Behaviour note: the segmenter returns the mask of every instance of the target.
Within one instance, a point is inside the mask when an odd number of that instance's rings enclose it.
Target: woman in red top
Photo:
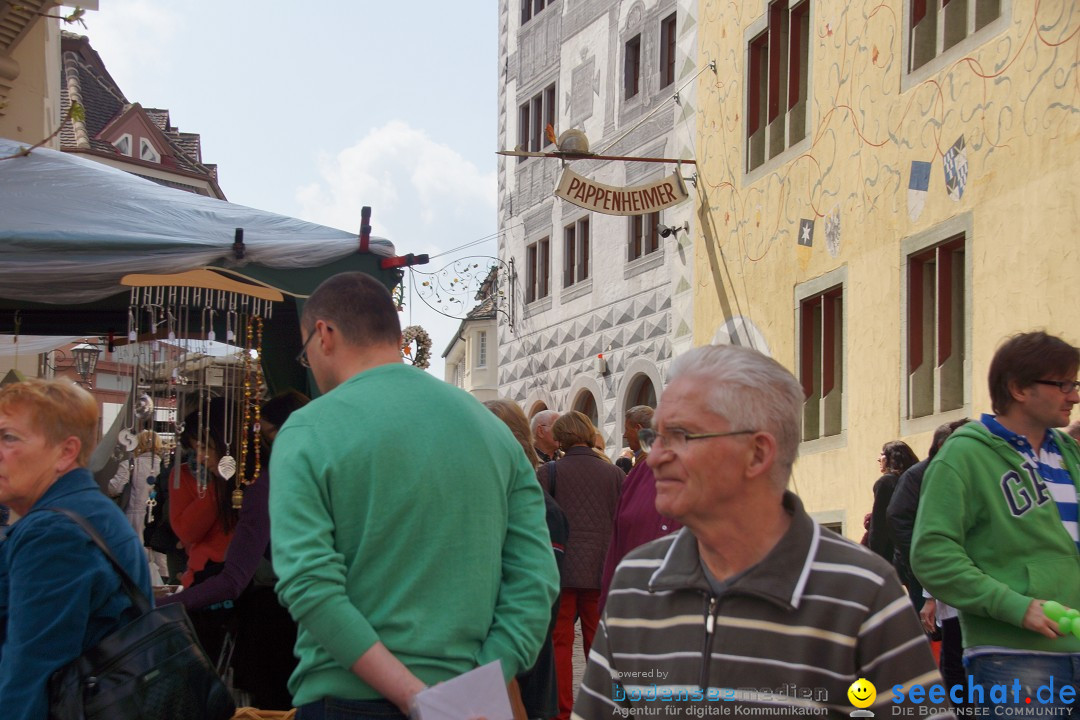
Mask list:
[[[186,588],[194,584],[196,574],[205,571],[207,564],[222,564],[237,521],[237,512],[231,508],[232,487],[225,481],[196,463],[194,446],[198,417],[193,413],[185,419],[185,428],[181,438],[185,461],[177,463],[170,478],[170,521],[173,529],[188,555],[188,564],[180,583]],[[194,472],[205,474],[206,481],[201,489]]]

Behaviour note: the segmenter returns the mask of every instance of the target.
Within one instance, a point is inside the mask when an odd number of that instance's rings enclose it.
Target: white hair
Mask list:
[[[788,370],[774,360],[755,350],[734,345],[710,345],[692,349],[674,360],[669,371],[669,383],[680,377],[693,376],[699,379],[710,411],[728,420],[734,429],[746,429],[769,432],[777,441],[777,458],[773,478],[780,487],[785,487],[797,456],[801,433],[801,415],[805,397],[800,383]]]
[[[545,421],[549,420],[553,423],[559,416],[559,412],[552,410],[543,410],[535,414],[530,421],[530,429],[534,436],[538,425],[542,424],[551,424]]]

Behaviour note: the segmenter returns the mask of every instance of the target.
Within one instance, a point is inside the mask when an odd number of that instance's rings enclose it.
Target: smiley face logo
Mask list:
[[[857,708],[865,708],[873,704],[876,697],[876,689],[874,685],[864,678],[860,678],[850,685],[847,693],[850,703]]]

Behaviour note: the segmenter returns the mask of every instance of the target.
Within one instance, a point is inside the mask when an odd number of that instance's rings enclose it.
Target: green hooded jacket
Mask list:
[[[1041,652],[1080,653],[1080,639],[1070,633],[1053,640],[1021,627],[1024,614],[1033,599],[1056,600],[1069,607],[1080,608],[1080,552],[1063,525],[1055,501],[1034,468],[1028,468],[1022,455],[976,420],[956,430],[930,464],[925,475],[914,530],[911,558],[913,569],[923,586],[935,597],[959,609],[964,647],[997,646]],[[1080,478],[1080,449],[1072,438],[1058,431],[1053,432],[1075,486]]]

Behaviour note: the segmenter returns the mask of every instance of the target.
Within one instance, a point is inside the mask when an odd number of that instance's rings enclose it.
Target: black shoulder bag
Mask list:
[[[201,646],[183,605],[177,603],[155,608],[116,559],[99,533],[83,517],[66,509],[45,508],[69,517],[83,529],[106,556],[120,577],[124,590],[141,615],[113,633],[53,674],[49,682],[49,720],[134,720],[140,718],[170,718],[178,720],[228,720],[235,712],[234,700]]]

